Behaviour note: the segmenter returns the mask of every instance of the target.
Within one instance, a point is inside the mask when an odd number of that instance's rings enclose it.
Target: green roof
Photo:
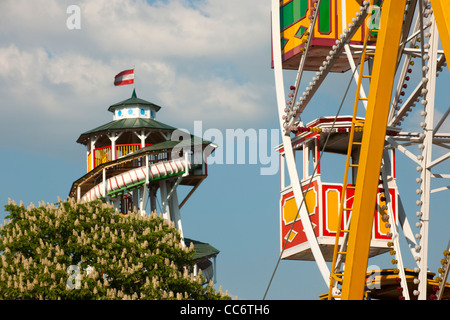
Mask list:
[[[152,129],[170,131],[176,130],[176,128],[152,119],[142,118],[124,118],[126,119],[115,120],[103,125],[85,132],[81,134],[77,141],[77,142],[81,143],[81,140],[87,135],[104,131],[120,130],[129,129]]]
[[[195,252],[194,255],[193,260],[196,260],[204,258],[208,258],[214,256],[216,256],[220,251],[209,244],[208,243],[204,243],[199,241],[186,238],[184,238],[184,242],[188,248],[192,242],[193,243]]]
[[[152,107],[156,110],[154,111],[158,111],[162,108],[161,107],[148,101],[138,98],[134,88],[131,98],[125,100],[112,105],[108,108],[108,111],[114,112],[115,108],[131,105],[142,105]]]
[[[211,141],[205,140],[200,138],[193,135],[192,134],[190,139],[184,139],[179,141],[175,140],[171,140],[165,141],[148,146],[140,149],[134,152],[133,154],[164,150],[168,149],[172,149],[176,147],[182,148],[187,147],[201,145],[208,145],[212,143]]]

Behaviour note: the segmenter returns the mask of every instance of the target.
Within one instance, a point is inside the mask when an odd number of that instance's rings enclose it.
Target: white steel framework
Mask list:
[[[439,33],[430,1],[409,0],[406,7],[397,63],[397,74],[392,103],[389,113],[388,127],[397,129],[413,111],[417,103],[421,106],[418,131],[401,131],[394,135],[387,135],[384,155],[380,175],[385,190],[397,186],[397,179],[403,179],[390,172],[390,159],[397,154],[401,153],[417,164],[416,219],[415,225],[418,231],[414,234],[408,218],[412,216],[399,199],[398,219],[394,219],[391,208],[392,202],[387,195],[386,203],[393,240],[391,254],[399,271],[400,284],[405,299],[428,299],[431,293],[427,291],[427,276],[429,269],[428,253],[430,248],[429,237],[430,220],[438,221],[440,217],[434,217],[430,210],[433,193],[448,192],[450,186],[433,187],[432,180],[444,180],[450,178],[448,163],[450,156],[450,133],[445,131],[448,126],[444,125],[450,113],[450,106],[438,119],[435,102],[438,75],[446,65],[445,55],[439,45]],[[308,56],[308,45],[302,55],[294,86],[294,91],[286,103],[285,89],[282,62],[282,53],[280,31],[279,1],[272,0],[272,30],[273,62],[278,112],[287,171],[298,208],[298,215],[303,225],[315,261],[327,288],[330,283],[330,271],[316,238],[304,201],[304,196],[295,161],[295,151],[293,147],[293,132],[301,123],[300,116],[313,99],[314,95],[330,71],[333,64],[339,56],[346,55],[356,83],[358,66],[354,62],[354,56],[362,53],[363,50],[372,51],[376,49],[374,45],[363,46],[349,44],[357,29],[361,27],[370,10],[369,1],[364,1],[352,22],[332,48],[320,68],[316,71],[304,92],[300,94],[301,81],[304,76],[304,64]],[[404,270],[405,264],[403,257],[408,251],[412,254],[415,262],[414,271],[417,275],[413,282],[418,287],[409,291]],[[399,239],[402,233],[410,250],[401,252]],[[309,36],[311,38],[318,11],[313,9]],[[362,86],[359,91],[363,106],[367,106],[367,93]],[[414,81],[418,82],[415,87],[407,89]],[[317,8],[320,4],[320,0],[314,2]],[[413,147],[418,147],[419,152],[414,151]],[[409,122],[415,122],[410,117]]]

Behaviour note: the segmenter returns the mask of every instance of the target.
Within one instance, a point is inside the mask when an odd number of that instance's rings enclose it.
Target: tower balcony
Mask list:
[[[142,148],[142,144],[138,143],[133,144],[126,144],[112,145],[101,147],[95,149],[91,152],[88,153],[88,172],[99,166],[103,164],[120,158],[128,155]],[[135,166],[141,166],[141,163],[136,163]],[[153,144],[145,144],[145,147],[152,145]]]

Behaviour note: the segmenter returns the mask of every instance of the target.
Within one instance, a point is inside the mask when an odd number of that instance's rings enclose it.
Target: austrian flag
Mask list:
[[[130,70],[126,70],[119,73],[115,76],[114,85],[117,86],[132,84],[134,84],[134,69],[128,69]]]

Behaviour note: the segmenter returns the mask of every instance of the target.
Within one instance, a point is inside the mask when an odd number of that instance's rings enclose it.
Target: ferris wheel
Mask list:
[[[439,244],[443,251],[440,267],[435,274],[429,271],[429,237],[430,223],[439,223],[440,217],[431,213],[432,194],[449,191],[450,186],[435,187],[435,181],[449,179],[448,162],[450,155],[450,133],[445,131],[450,108],[438,113],[435,101],[439,93],[438,76],[447,65],[444,52],[450,52],[450,2],[441,0],[375,0],[367,1],[345,0],[272,0],[272,34],[273,62],[279,119],[282,135],[282,143],[278,149],[281,161],[280,232],[280,259],[315,261],[328,290],[323,299],[450,299],[450,284],[446,282],[450,263],[449,244]],[[304,121],[303,114],[306,109],[314,107],[314,97],[320,94],[320,86],[331,73],[340,73],[344,82],[348,82],[355,88],[352,115],[340,115],[343,102],[336,102],[336,114]],[[396,158],[402,156],[415,164],[415,170],[407,175],[414,175],[417,185],[414,196],[403,197],[397,183],[403,179],[396,167]],[[344,181],[323,181],[322,173],[327,170],[320,161],[325,153],[343,154],[346,159],[343,169]],[[393,267],[381,270],[374,274],[367,273],[368,258],[384,254]],[[285,87],[284,70],[297,71],[295,82]],[[402,198],[414,199],[414,213]],[[412,257],[413,265],[407,266],[405,256]],[[404,121],[415,124],[402,128]],[[412,118],[410,114],[420,114],[420,119]],[[307,82],[306,87],[302,93],[302,80]],[[304,79],[312,74],[309,81]],[[406,248],[399,243],[407,243]]]

